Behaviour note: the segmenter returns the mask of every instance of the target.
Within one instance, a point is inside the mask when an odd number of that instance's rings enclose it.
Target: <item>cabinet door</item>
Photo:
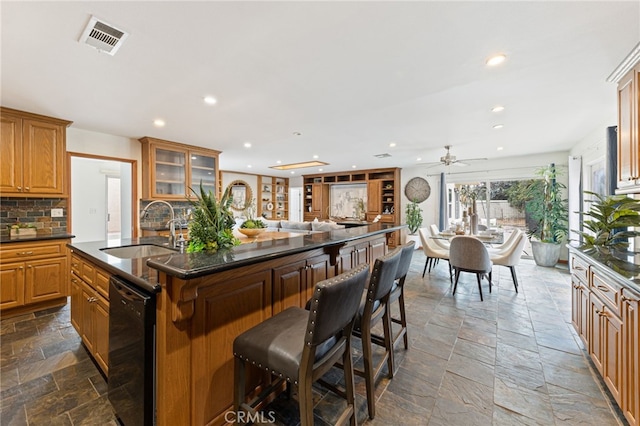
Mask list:
[[[601,315],[604,310],[604,304],[590,292],[589,301],[589,330],[590,332],[588,342],[589,340],[589,353],[596,367],[601,374],[603,373],[604,344],[603,343],[603,328],[602,324],[603,320]]]
[[[25,119],[23,123],[23,192],[34,194],[64,194],[65,190],[64,181],[65,174],[64,169],[64,157],[66,149],[64,138],[65,130],[61,125],[33,120]]]
[[[151,196],[154,198],[160,198],[181,199],[185,198],[187,192],[186,183],[187,152],[175,149],[169,149],[155,146],[152,146],[151,177]]]
[[[371,180],[367,182],[367,213],[377,215],[382,213],[381,207],[382,205],[381,195],[382,181],[380,180]]]
[[[638,159],[638,135],[636,110],[638,101],[637,96],[637,90],[635,78],[635,71],[633,70],[623,77],[618,85],[618,186],[622,187],[631,185],[638,175],[637,165]]]
[[[588,311],[589,307],[588,302],[588,290],[584,287],[579,279],[578,280],[573,274],[571,278],[572,282],[572,322],[575,329],[587,348],[588,348]]]
[[[95,297],[93,289],[81,281],[81,316],[81,321],[82,326],[80,335],[85,345],[90,353],[94,353],[95,349],[94,340],[94,323],[92,309],[91,305]]]
[[[370,244],[371,262],[372,266],[376,259],[385,255],[386,253],[386,238],[383,237],[373,241],[372,240]]]
[[[6,309],[25,305],[24,304],[24,263],[18,263],[0,264],[0,309]]]
[[[640,339],[639,316],[640,296],[632,294],[625,294],[623,290],[622,312],[623,318],[623,362],[622,366],[623,378],[623,387],[622,404],[623,412],[630,425],[639,425],[640,419],[640,345],[639,343]]]
[[[25,289],[25,303],[32,303],[67,296],[66,285],[67,270],[66,257],[43,260],[39,260],[26,262]]]
[[[71,324],[81,337],[83,333],[84,316],[83,311],[85,303],[83,298],[83,294],[81,282],[79,278],[73,274],[70,275],[70,285],[71,305],[70,310]]]
[[[16,117],[4,114],[0,118],[0,157],[3,163],[0,169],[0,192],[4,194],[21,192],[22,188],[22,165],[22,120]]]
[[[273,269],[273,301],[273,311],[274,315],[290,307],[304,307],[307,300],[305,287],[306,283],[306,263],[304,260],[279,268]]]
[[[603,378],[617,403],[621,406],[621,402],[622,364],[622,322],[617,316],[610,312],[606,308],[602,314],[603,340],[602,338],[603,348]]]
[[[319,282],[327,279],[333,276],[330,269],[330,259],[329,255],[322,255],[311,258],[307,260],[307,269],[308,273],[307,278],[305,298],[305,302],[312,297],[315,284]]]
[[[210,191],[218,197],[219,195],[217,189],[217,158],[197,151],[190,151],[188,161],[189,165],[190,187],[197,191],[198,191],[201,183],[205,191]],[[187,189],[187,197],[191,197],[192,195],[191,191]]]
[[[323,184],[319,183],[313,183],[312,186],[312,194],[311,213],[315,216],[320,218],[322,215],[323,206],[325,201],[323,195]]]
[[[108,372],[108,353],[109,349],[108,345],[109,339],[109,305],[108,301],[98,295],[95,300],[91,305],[94,324],[94,357],[106,375]]]

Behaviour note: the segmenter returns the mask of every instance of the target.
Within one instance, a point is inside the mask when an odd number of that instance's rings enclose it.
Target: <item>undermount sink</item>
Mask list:
[[[141,245],[129,246],[108,248],[100,249],[105,253],[120,258],[127,259],[148,257],[176,253],[176,251],[169,248],[146,244]]]

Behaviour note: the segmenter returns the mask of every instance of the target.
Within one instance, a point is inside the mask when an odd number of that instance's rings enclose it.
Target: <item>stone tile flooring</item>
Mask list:
[[[494,289],[489,295],[487,282],[483,281],[484,302],[480,302],[475,276],[463,273],[456,295],[452,297],[446,262],[442,262],[423,279],[421,275],[425,258],[421,251],[416,251],[406,286],[407,310],[409,321],[410,348],[397,350],[397,370],[393,379],[381,378],[377,385],[376,419],[367,421],[364,381],[356,377],[356,384],[359,422],[374,425],[562,425],[566,424],[613,425],[626,424],[585,355],[582,344],[570,324],[570,281],[567,269],[538,267],[526,259],[517,267],[521,291],[516,295],[508,268],[494,267]],[[79,337],[69,323],[69,306],[18,317],[3,319],[0,323],[0,424],[5,425],[117,425],[106,395],[106,382],[87,354]],[[338,408],[345,403],[333,394],[317,387],[315,414],[317,425],[333,424]],[[274,410],[279,424],[294,425],[300,423],[295,401],[279,397],[265,409]],[[355,339],[356,364],[361,365],[359,341]],[[341,374],[332,370],[326,379],[339,382]]]

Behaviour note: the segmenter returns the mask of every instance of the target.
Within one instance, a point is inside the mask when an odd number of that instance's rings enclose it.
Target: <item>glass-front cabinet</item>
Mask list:
[[[191,187],[198,192],[201,182],[205,191],[210,191],[219,197],[218,161],[219,151],[203,149],[181,144],[147,137],[140,139],[142,144],[143,168],[143,192],[142,197],[146,199],[183,199],[192,197]]]

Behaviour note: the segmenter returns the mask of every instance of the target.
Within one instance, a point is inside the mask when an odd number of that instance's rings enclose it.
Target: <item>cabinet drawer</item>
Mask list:
[[[92,264],[85,261],[81,259],[81,270],[80,277],[88,284],[94,287],[96,268]]]
[[[622,286],[612,280],[606,278],[606,277],[598,275],[597,273],[592,273],[592,284],[591,289],[616,315],[620,316],[620,297],[622,294]]]
[[[14,244],[3,244],[0,250],[0,257],[5,261],[14,261],[18,260],[22,261],[26,261],[33,259],[48,257],[62,256],[66,256],[65,246],[66,242],[52,242],[36,244],[28,244],[24,243]]]
[[[74,254],[72,254],[71,257],[71,269],[79,278],[81,275],[81,259]]]
[[[589,284],[589,264],[585,261],[578,257],[572,254],[570,260],[571,274],[577,278],[585,284]]]
[[[110,274],[101,269],[96,268],[95,273],[95,288],[97,292],[107,300],[109,300],[109,284]]]

